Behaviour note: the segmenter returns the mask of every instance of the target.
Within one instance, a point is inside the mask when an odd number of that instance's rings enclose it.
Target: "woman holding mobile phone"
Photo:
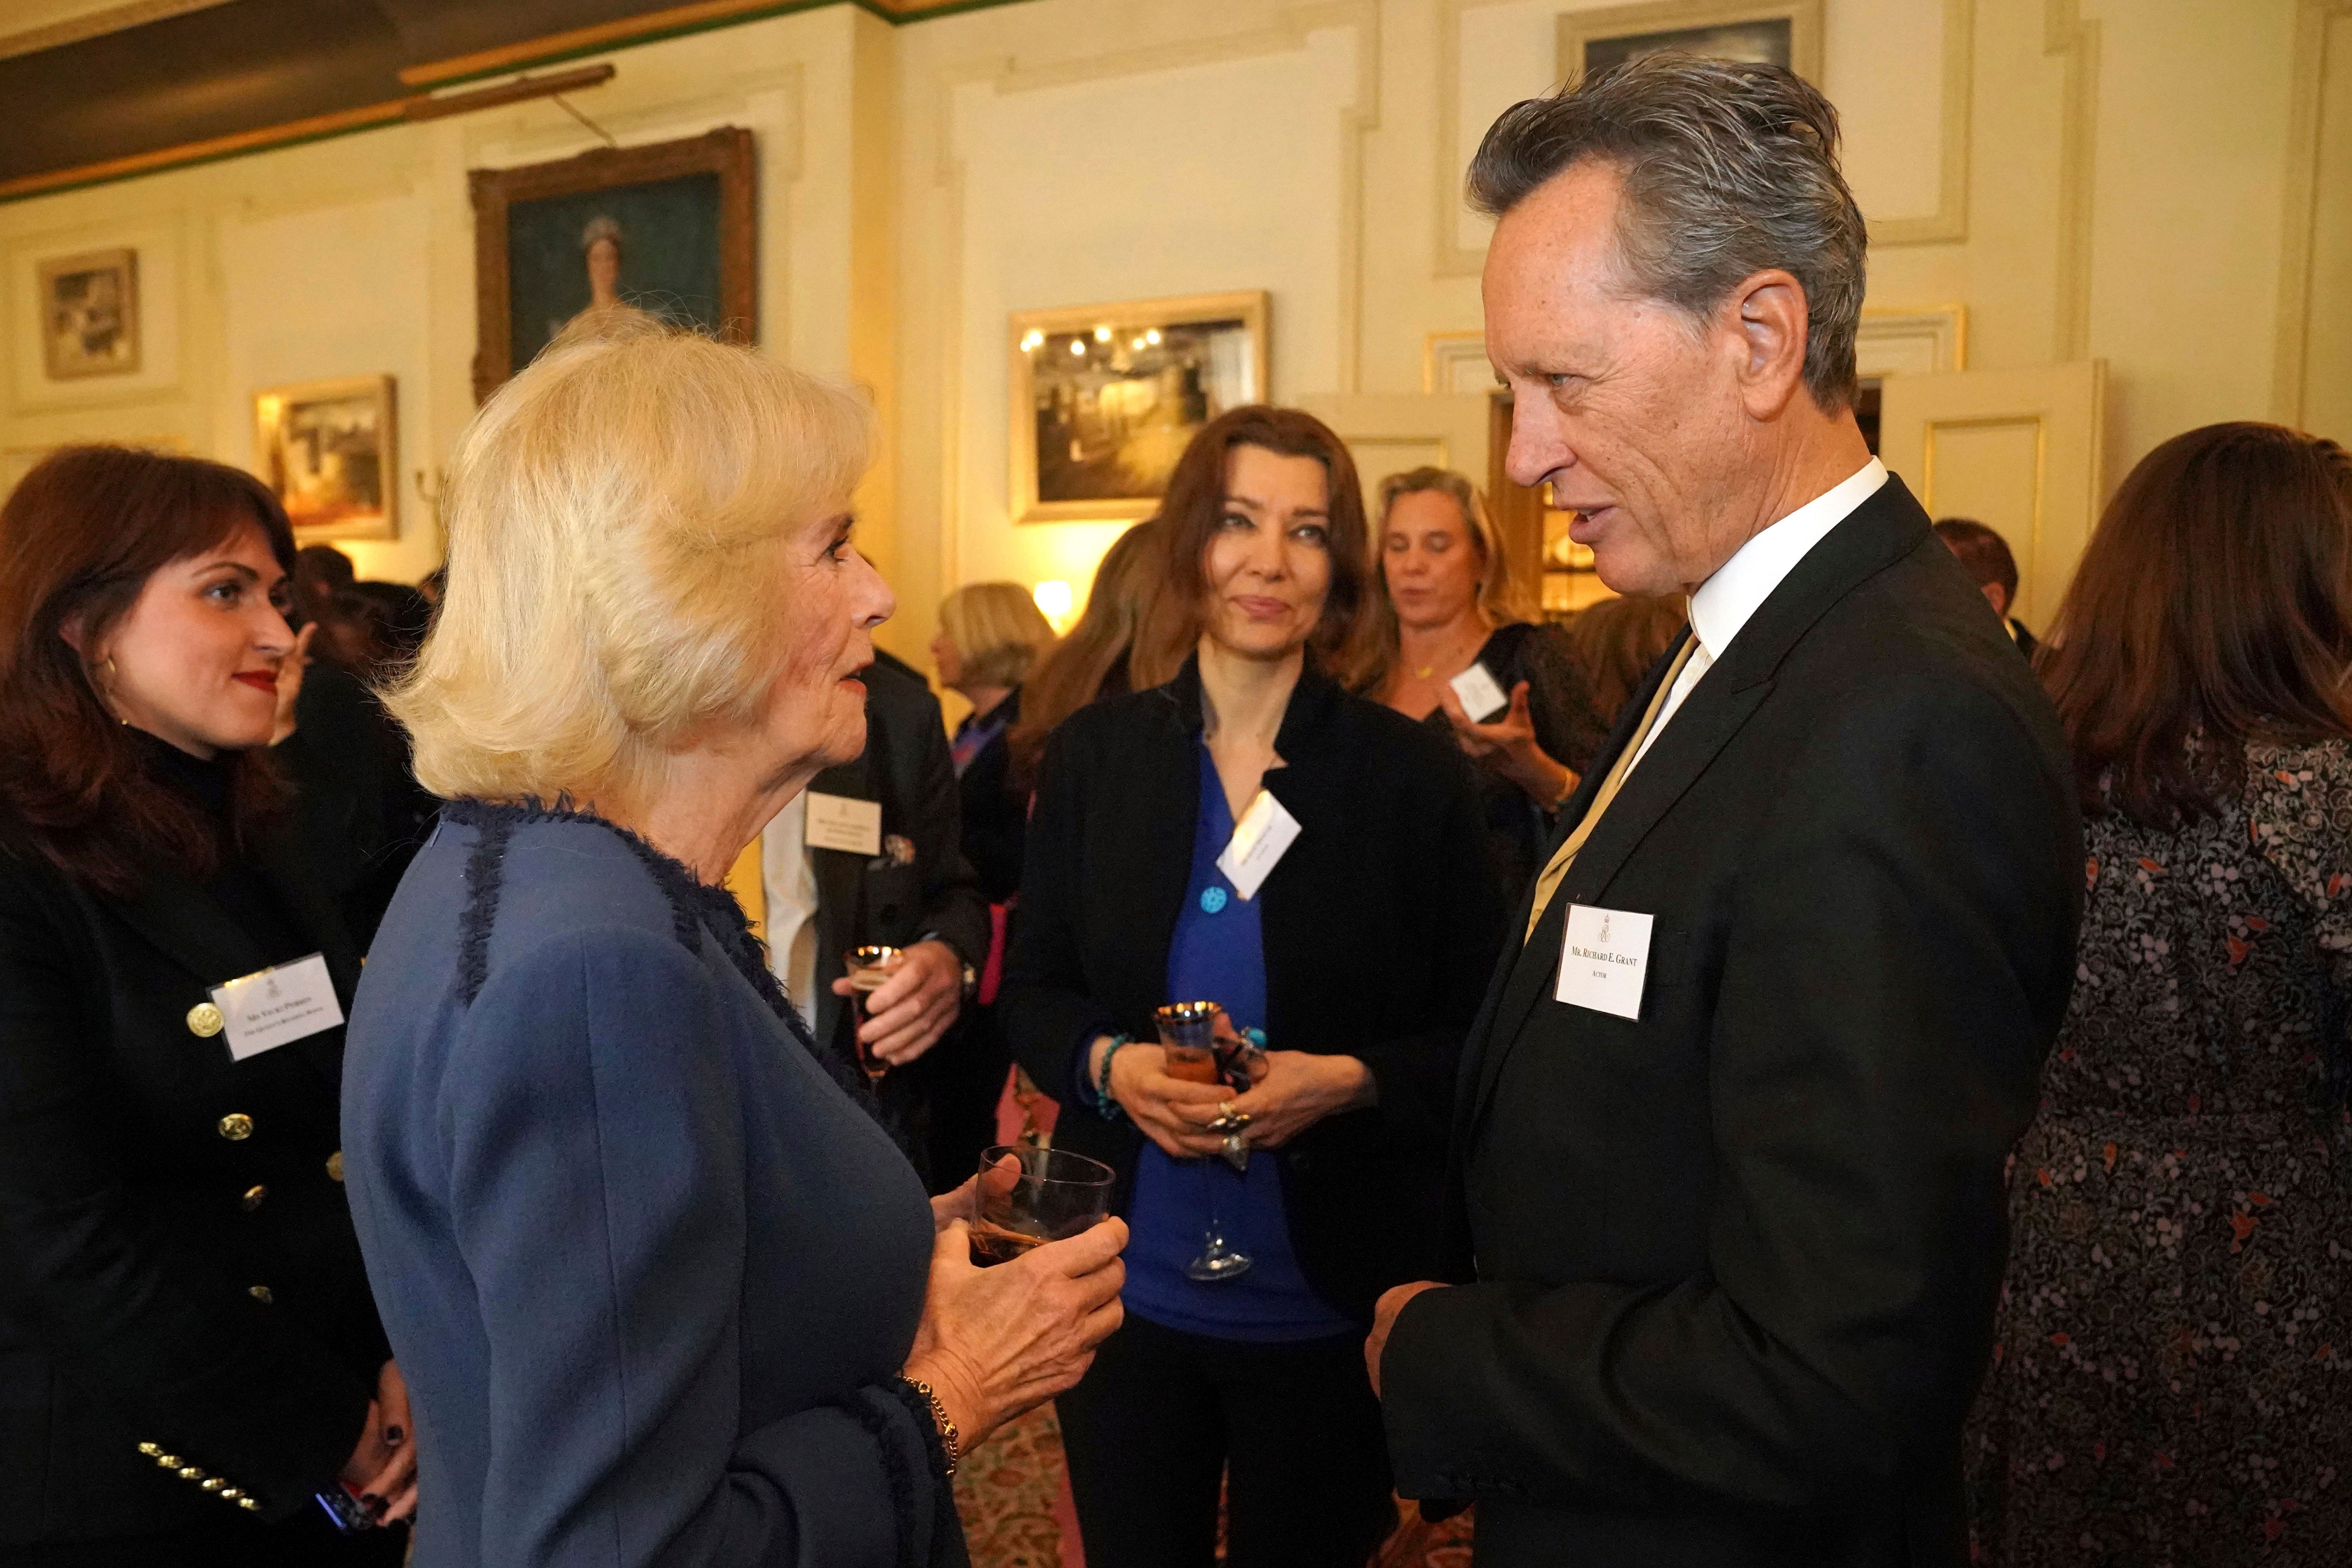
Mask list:
[[[344,1047],[341,1020],[360,964],[331,898],[345,871],[310,856],[270,743],[288,725],[301,664],[283,611],[294,543],[278,501],[249,474],[198,459],[95,445],[60,449],[32,468],[0,508],[0,1446],[11,1473],[0,1494],[0,1561],[65,1565],[398,1563],[406,1532],[371,1528],[404,1520],[415,1504],[415,1429],[365,1280],[341,1182],[336,1091]],[[258,1023],[236,1001],[258,987],[302,1008]],[[356,1530],[341,1534],[320,1499]]]

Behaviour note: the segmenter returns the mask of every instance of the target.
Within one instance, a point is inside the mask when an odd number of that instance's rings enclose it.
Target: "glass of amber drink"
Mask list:
[[[1232,1028],[1222,1006],[1214,1002],[1181,1002],[1156,1008],[1155,1018],[1163,1048],[1165,1074],[1180,1080],[1214,1085],[1224,1081],[1218,1057],[1219,1025],[1229,1034]],[[1223,1237],[1217,1197],[1216,1159],[1201,1160],[1206,1222],[1200,1255],[1185,1265],[1187,1277],[1202,1283],[1235,1279],[1252,1268],[1253,1257]]]
[[[861,1026],[868,1019],[867,1004],[873,993],[884,984],[905,957],[899,948],[878,945],[862,945],[849,949],[844,955],[845,975],[851,986],[855,1004],[855,1023]],[[856,1044],[856,1058],[870,1084],[878,1082],[888,1071],[888,1064],[873,1056],[866,1042],[859,1038]]]
[[[1107,1214],[1116,1173],[1098,1162],[1066,1151],[1026,1145],[1000,1145],[984,1150],[979,1161],[974,1212],[970,1236],[971,1262],[982,1268],[1013,1260],[1035,1247],[1079,1234],[1100,1221]]]
[[[1180,1002],[1156,1008],[1155,1019],[1164,1053],[1164,1070],[1170,1078],[1211,1085],[1219,1081],[1215,1038],[1217,1023],[1223,1010],[1213,1002]]]

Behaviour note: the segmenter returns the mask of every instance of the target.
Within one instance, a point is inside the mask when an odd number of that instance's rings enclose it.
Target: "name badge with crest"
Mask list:
[[[210,990],[235,1060],[241,1060],[341,1025],[345,1021],[322,955],[317,953],[235,979]]]
[[[1556,1001],[1639,1020],[1654,922],[1653,915],[1571,904],[1566,918],[1562,956],[1556,988]]]

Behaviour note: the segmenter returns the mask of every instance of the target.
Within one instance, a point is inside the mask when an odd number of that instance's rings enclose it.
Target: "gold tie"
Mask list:
[[[1699,646],[1696,636],[1690,636],[1661,682],[1634,732],[1631,735],[1578,825],[1550,858],[1538,877],[1524,942],[1530,940],[1559,883],[1614,797],[1645,742],[1685,668]]]

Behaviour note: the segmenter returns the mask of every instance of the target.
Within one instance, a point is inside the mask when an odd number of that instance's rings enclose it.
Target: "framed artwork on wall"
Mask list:
[[[394,376],[373,374],[293,384],[263,390],[255,396],[256,468],[284,505],[300,543],[334,540],[390,540],[397,537],[398,478]]]
[[[1780,65],[1817,84],[1821,78],[1823,0],[1657,0],[1654,3],[1563,14],[1558,17],[1559,74],[1567,82],[1652,53],[1677,50],[1700,56]]]
[[[751,131],[729,126],[693,138],[630,148],[598,148],[559,162],[468,174],[476,223],[478,342],[473,378],[478,403],[530,360],[581,312],[616,302],[633,305],[740,343],[757,342],[755,142]]]
[[[1019,522],[1142,519],[1153,513],[1178,458],[1202,426],[1224,411],[1268,397],[1269,295],[1255,290],[1018,312],[1010,317],[1012,516]]]
[[[137,372],[141,366],[137,252],[130,248],[111,248],[40,261],[37,269],[46,374],[52,380],[63,380]]]

